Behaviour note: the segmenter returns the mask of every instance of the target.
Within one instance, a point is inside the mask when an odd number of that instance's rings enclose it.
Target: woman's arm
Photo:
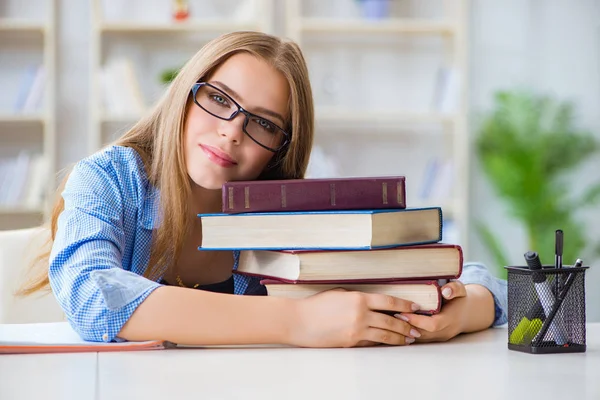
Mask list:
[[[152,339],[167,340],[181,344],[211,345],[216,344],[283,344],[310,347],[347,347],[377,343],[382,343],[395,345],[412,343],[414,338],[410,331],[412,327],[403,321],[375,310],[390,310],[400,313],[418,310],[417,305],[407,301],[380,294],[369,294],[336,290],[327,291],[304,299],[296,299],[261,296],[238,296],[177,287],[161,287],[153,292],[136,310],[120,332],[119,337],[129,340],[147,340]]]
[[[155,339],[166,340],[181,344],[241,344],[288,343],[293,325],[295,300],[285,298],[231,295],[171,286],[163,286],[154,291],[135,311],[118,336],[127,340],[144,340]]]

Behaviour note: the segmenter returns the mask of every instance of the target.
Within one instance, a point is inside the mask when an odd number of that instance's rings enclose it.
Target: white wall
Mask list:
[[[577,102],[582,124],[596,132],[600,132],[600,115],[598,111],[600,102],[599,53],[599,14],[594,0],[503,0],[472,0],[470,64],[470,101],[473,114],[489,109],[494,90],[525,84]],[[77,0],[60,0],[58,32],[58,103],[59,167],[63,167],[84,156],[87,148],[85,132],[88,128],[89,18],[89,2]],[[517,223],[509,219],[503,204],[498,201],[473,161],[471,202],[473,219],[484,219],[505,237],[504,247],[511,250],[511,262],[520,263],[526,244],[524,235]],[[597,288],[600,283],[599,260],[585,260],[596,265],[588,274],[588,316],[590,320],[600,321],[600,291],[591,289],[590,281]],[[600,210],[594,210],[581,215],[587,224],[591,237],[600,239]],[[478,238],[472,233],[470,258],[490,263],[490,258]],[[597,176],[600,160],[593,160],[577,176],[578,181],[590,181]]]

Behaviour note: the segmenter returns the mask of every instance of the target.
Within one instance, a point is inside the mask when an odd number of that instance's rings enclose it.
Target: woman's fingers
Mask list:
[[[368,309],[374,310],[402,312],[413,312],[419,310],[419,305],[413,302],[398,298],[393,296],[381,294],[372,293],[366,294],[364,294],[366,301]]]
[[[381,329],[390,331],[414,338],[417,338],[421,336],[420,332],[412,326],[406,322],[392,316],[383,313],[377,312],[371,312],[368,320],[369,327]]]
[[[466,297],[466,289],[463,283],[459,281],[453,281],[444,285],[441,289],[441,293],[445,300],[449,300],[458,297]]]
[[[369,327],[365,333],[365,340],[378,343],[390,345],[403,345],[412,343],[416,340],[396,332],[391,331],[384,329]]]
[[[431,332],[436,332],[446,328],[448,324],[446,319],[442,314],[437,314],[432,316],[415,314],[405,314],[407,313],[396,316],[402,320],[423,332],[420,333]]]

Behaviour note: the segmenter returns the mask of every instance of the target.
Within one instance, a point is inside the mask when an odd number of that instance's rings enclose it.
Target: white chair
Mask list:
[[[31,261],[37,252],[36,250],[44,243],[49,234],[48,230],[44,228],[29,228],[16,230],[0,231],[0,323],[31,323],[65,321],[64,314],[52,294],[47,292],[39,293],[24,297],[18,297],[14,294],[24,281]]]

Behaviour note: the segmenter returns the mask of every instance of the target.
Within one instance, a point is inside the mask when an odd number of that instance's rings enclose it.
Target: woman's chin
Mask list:
[[[223,179],[219,179],[216,177],[209,177],[204,176],[200,177],[191,177],[191,182],[193,186],[207,190],[221,190],[222,186],[226,181]]]

